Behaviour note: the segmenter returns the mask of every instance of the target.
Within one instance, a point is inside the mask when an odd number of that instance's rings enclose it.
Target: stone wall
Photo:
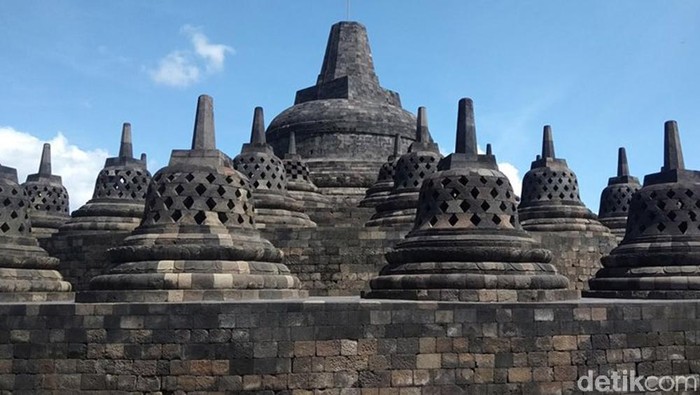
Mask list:
[[[600,262],[601,257],[608,254],[618,244],[617,240],[613,235],[590,231],[588,232],[529,232],[543,247],[552,251],[553,255],[552,262],[561,274],[565,275],[570,280],[570,289],[583,290],[589,290],[588,282],[602,266]]]
[[[613,370],[634,370],[640,375],[684,375],[700,373],[700,331],[697,324],[700,302],[605,301],[535,304],[496,304],[360,301],[354,298],[312,299],[303,301],[166,304],[56,304],[0,305],[0,391],[11,391],[16,394],[49,391],[68,393],[99,391],[193,393],[200,391],[226,393],[373,395],[384,394],[537,393],[548,394],[569,393],[578,378],[591,370],[596,374]]]

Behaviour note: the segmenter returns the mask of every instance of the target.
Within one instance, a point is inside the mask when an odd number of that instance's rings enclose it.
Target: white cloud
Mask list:
[[[92,197],[95,179],[98,173],[102,168],[108,152],[102,149],[86,150],[70,143],[60,131],[52,140],[44,141],[28,133],[18,131],[10,127],[0,126],[0,139],[3,143],[0,147],[0,163],[5,166],[13,167],[17,169],[20,184],[26,180],[26,176],[37,172],[39,165],[43,144],[47,142],[51,144],[52,160],[52,173],[62,176],[63,184],[67,189],[69,194],[71,210],[75,210]]]
[[[515,166],[510,163],[506,162],[501,162],[503,163],[498,163],[499,170],[507,176],[512,186],[514,191],[517,196],[521,196],[522,186],[522,181],[519,175],[519,170]]]
[[[228,45],[211,43],[206,35],[198,28],[185,24],[181,29],[181,33],[188,37],[192,46],[192,50],[176,50],[169,53],[159,61],[158,67],[150,72],[152,80],[159,84],[176,87],[187,87],[199,81],[204,73],[211,74],[223,71],[226,54],[234,54],[234,49]]]

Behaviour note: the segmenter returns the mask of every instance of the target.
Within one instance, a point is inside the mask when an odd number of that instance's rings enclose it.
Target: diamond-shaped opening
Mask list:
[[[443,201],[439,206],[440,210],[444,213],[447,212],[448,207],[449,209],[449,204],[447,202]]]
[[[223,196],[226,192],[225,188],[223,186],[219,186],[217,189],[217,193],[221,196]]]
[[[166,207],[166,208],[170,208],[174,202],[172,198],[168,196],[164,199],[164,203]]]
[[[219,220],[222,224],[226,224],[229,218],[228,217],[225,213],[220,212],[218,215]]]
[[[16,219],[18,216],[18,215],[16,211],[12,211],[10,214],[10,216],[12,219]]]
[[[4,223],[0,226],[0,230],[4,233],[8,232],[10,230],[10,226],[6,223]]]
[[[492,198],[496,198],[497,197],[499,193],[497,189],[495,188],[494,188],[490,191],[490,196],[491,194]]]
[[[660,223],[657,225],[657,229],[660,231],[658,232],[663,232],[666,228],[666,227],[663,223]]]
[[[695,194],[690,190],[686,190],[685,193],[685,194],[687,197],[691,197]]]
[[[459,219],[454,213],[453,216],[452,214],[448,220],[448,221],[451,226],[454,226],[459,220]]]
[[[656,195],[656,191],[652,191],[649,196],[653,199],[654,198],[656,198],[657,194]]]
[[[234,204],[233,200],[229,199],[227,203],[227,208],[228,206],[229,210],[232,210],[235,206],[235,202]]]
[[[560,199],[564,199],[565,196],[567,196],[563,193],[560,193],[559,196]]]
[[[501,186],[505,183],[504,182],[501,178],[498,178],[496,181],[496,185]]]
[[[216,208],[217,203],[215,200],[210,197],[211,198],[208,198],[206,202],[205,202],[207,206],[210,210],[213,210],[215,206]]]
[[[510,216],[509,221],[512,226],[515,226],[515,216]]]
[[[161,217],[159,213],[157,211],[153,216],[154,221],[157,222],[159,221]]]
[[[192,206],[194,202],[194,200],[193,198],[188,196],[188,197],[184,199],[183,204],[187,209],[191,209]]]
[[[478,193],[480,193],[478,189],[479,188],[474,187],[470,192],[470,193],[474,199],[475,198],[480,194]]]
[[[186,189],[181,185],[177,185],[174,189],[175,193],[179,195]],[[165,191],[165,185],[161,186],[162,189],[161,194]]]
[[[167,176],[167,180],[170,181],[174,181],[172,180],[176,177],[175,176],[174,174],[170,174]]]
[[[470,220],[476,227],[481,222],[481,218],[476,214],[473,214],[470,219]]]
[[[550,192],[547,196],[550,201],[553,197],[553,196]]]
[[[454,188],[450,190],[450,196],[454,199],[456,199],[460,194],[459,190]]]
[[[663,210],[665,208],[666,204],[664,201],[658,201],[657,204],[658,207]]]
[[[195,188],[195,190],[200,196],[204,194],[205,193],[207,188],[203,184],[199,183]]]
[[[245,220],[243,216],[242,215],[238,215],[237,220],[238,223],[241,224],[245,222]]]
[[[690,211],[689,210],[688,215],[692,222],[696,221],[697,217],[697,215],[694,211]]]
[[[499,206],[499,208],[503,211],[505,211],[507,208],[507,204],[506,206],[505,202],[501,202]]]
[[[3,201],[3,205],[5,206],[9,206],[12,203],[10,199],[8,198],[7,198]]]
[[[216,181],[216,176],[210,173],[210,174],[207,175],[206,180],[210,183],[214,182],[215,179]]]
[[[206,219],[206,215],[204,211],[199,211],[193,217],[196,223],[200,225],[203,224]]]
[[[685,234],[688,228],[688,226],[687,222],[683,221],[685,222],[681,222],[678,226],[679,230],[684,234]]]
[[[24,224],[20,224],[18,228],[18,231],[22,233],[23,232],[27,229],[26,228]]]
[[[467,177],[465,176],[461,176],[458,180],[459,183],[463,185],[467,185],[469,181]]]
[[[499,225],[502,221],[500,217],[496,215],[493,215],[492,220],[493,223],[497,225]]]
[[[672,211],[668,213],[668,218],[672,220],[673,222],[677,216],[677,214],[673,211]]]
[[[182,216],[182,214],[180,210],[174,210],[170,216],[173,220],[173,221],[177,222]]]
[[[479,206],[485,211],[487,211],[491,206],[485,201]]]
[[[485,177],[481,176],[480,178],[480,182],[483,184],[486,184],[488,181]]]
[[[239,198],[243,195],[242,194],[240,189],[236,189],[236,192],[235,190],[234,195],[238,198]]]
[[[470,209],[471,205],[465,200],[460,204],[460,208],[461,208],[463,212],[467,212]]]
[[[431,227],[436,225],[434,224],[437,224],[438,220],[435,216],[434,216],[432,217],[431,217],[429,221],[428,221]]]
[[[669,190],[666,194],[667,197],[669,198],[673,198],[675,196],[675,192],[673,190]]]
[[[265,184],[268,189],[272,187],[273,184],[269,181],[268,180],[266,184]]]

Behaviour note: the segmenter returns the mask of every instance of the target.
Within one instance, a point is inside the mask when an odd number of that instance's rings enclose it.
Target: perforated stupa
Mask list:
[[[394,152],[388,157],[386,162],[381,166],[375,183],[366,191],[365,198],[360,202],[359,206],[364,207],[375,207],[379,204],[385,201],[392,191],[394,184],[394,177],[398,160],[400,156],[400,135],[396,134],[394,141]]]
[[[296,145],[295,132],[290,132],[288,150],[284,157],[283,161],[287,183],[287,189],[290,196],[302,203],[304,208],[328,207],[331,203],[328,197],[322,194],[317,186],[311,181],[308,165],[304,159],[296,152]]]
[[[618,155],[617,176],[609,178],[608,185],[602,190],[600,201],[598,219],[606,226],[611,229],[611,231],[620,241],[624,237],[629,209],[630,204],[633,194],[641,188],[639,181],[636,177],[630,175],[626,152],[624,147],[620,147],[618,151]]]

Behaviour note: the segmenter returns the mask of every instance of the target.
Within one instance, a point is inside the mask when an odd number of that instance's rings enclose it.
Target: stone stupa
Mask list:
[[[254,204],[249,180],[231,167],[231,159],[215,147],[213,104],[211,96],[201,95],[198,102],[191,150],[173,150],[169,164],[155,174],[148,188],[144,216],[140,225],[121,245],[109,251],[112,260],[118,265],[107,274],[93,278],[90,284],[93,291],[78,294],[81,301],[130,301],[173,302],[192,300],[222,300],[302,297],[308,293],[301,290],[299,281],[282,262],[283,254],[268,241],[262,238],[255,226]]]
[[[59,227],[70,218],[68,193],[62,182],[61,176],[52,174],[51,151],[51,144],[45,143],[43,148],[38,173],[28,175],[26,181],[21,186],[26,192],[29,203],[29,214],[32,224],[32,234],[38,238],[46,238],[57,232]]]
[[[262,107],[255,107],[250,143],[244,143],[240,154],[233,158],[233,168],[248,177],[253,187],[256,211],[256,221],[258,228],[264,228],[272,226],[285,227],[315,227],[316,225],[304,212],[303,204],[290,195],[287,188],[287,178],[284,164],[282,160],[274,154],[271,146],[266,142],[263,111]]]
[[[0,302],[61,301],[71,301],[75,295],[71,292],[71,284],[63,280],[58,270],[59,260],[49,256],[47,252],[39,246],[38,241],[31,231],[31,221],[28,213],[29,209],[29,203],[26,192],[18,183],[17,173],[16,169],[0,165]],[[43,168],[42,176],[50,175],[50,169]]]
[[[438,171],[428,176],[423,183],[413,230],[386,255],[388,263],[371,283],[371,291],[363,296],[371,298],[472,301],[538,301],[576,298],[579,292],[567,290],[568,281],[550,264],[551,252],[541,248],[520,226],[513,189],[507,177],[499,171],[494,155],[478,155],[472,99],[462,99],[459,103],[459,113],[455,152],[440,161]]]
[[[366,29],[363,25],[357,22],[344,21],[334,24],[331,28],[321,70],[315,85],[298,91],[293,106],[285,110],[273,119],[267,130],[268,140],[278,156],[282,157],[286,151],[290,132],[295,131],[297,149],[300,155],[307,160],[313,181],[324,193],[345,204],[355,206],[364,197],[366,189],[373,185],[378,171],[388,155],[392,152],[395,134],[401,135],[403,144],[408,145],[414,138],[415,117],[401,107],[399,94],[381,87],[375,71]]]
[[[391,192],[384,201],[375,207],[376,213],[364,225],[369,227],[374,226],[389,227],[402,226],[410,228],[414,221],[418,202],[419,192],[424,179],[436,171],[438,162],[442,157],[437,146],[430,137],[427,118],[427,113],[425,107],[419,107],[418,112],[415,141],[409,147],[408,152],[400,156],[396,165]]]
[[[305,160],[297,153],[296,148],[295,132],[290,132],[288,150],[284,157],[283,161],[287,183],[287,189],[290,196],[302,203],[304,208],[313,208],[328,207],[330,204],[330,199],[321,193],[319,189],[311,180],[308,166]]]
[[[385,201],[392,191],[394,184],[394,177],[399,156],[400,140],[400,135],[396,134],[394,141],[394,152],[388,157],[386,162],[380,168],[376,181],[366,192],[365,197],[359,204],[360,207],[375,207],[379,204]]]
[[[618,151],[618,155],[617,176],[609,178],[608,184],[601,193],[598,218],[604,225],[608,227],[618,240],[622,240],[625,234],[627,220],[630,202],[633,194],[641,188],[639,181],[636,177],[630,175],[626,152],[624,147],[620,147]]]
[[[700,171],[685,169],[678,129],[676,121],[666,121],[665,126],[664,151],[664,164],[660,171],[645,176],[643,187],[632,196],[624,239],[610,254],[602,258],[603,267],[590,282],[590,290],[584,296],[601,297],[656,299],[700,299],[700,216],[697,211],[700,206]]]
[[[143,155],[141,160],[133,158],[133,146],[130,123],[123,123],[119,152],[116,157],[106,158],[103,169],[97,174],[92,199],[73,212],[70,219],[60,227],[58,232],[44,242],[46,249],[61,261],[59,269],[66,280],[71,282],[75,291],[81,291],[89,288],[89,280],[93,277],[108,272],[112,266],[107,254],[107,250],[118,245],[140,224],[144,209],[145,196],[151,176],[146,167],[146,161]]]

